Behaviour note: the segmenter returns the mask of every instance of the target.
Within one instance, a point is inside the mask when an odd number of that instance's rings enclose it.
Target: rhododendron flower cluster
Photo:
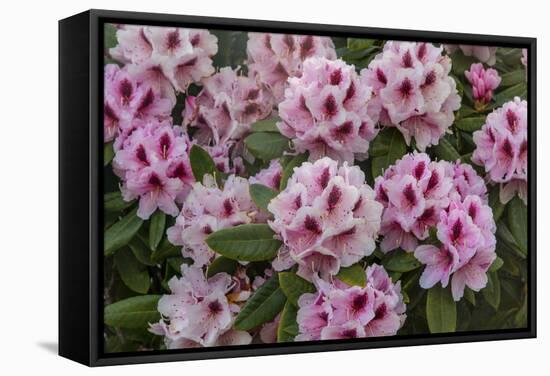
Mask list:
[[[362,76],[357,75],[354,68],[341,60],[332,61],[325,58],[309,58],[304,62],[302,76],[288,79],[289,86],[285,93],[285,100],[279,104],[279,113],[281,120],[277,125],[282,134],[292,139],[296,150],[301,153],[309,150],[311,161],[327,155],[335,160],[352,162],[354,158],[361,160],[366,158],[370,142],[376,135],[377,111],[370,106],[371,89]]]
[[[474,162],[484,167],[491,181],[501,184],[500,199],[503,203],[507,203],[517,192],[524,202],[527,202],[527,171],[528,165],[527,160],[528,154],[527,131],[527,102],[517,97],[512,101],[508,102],[488,115],[482,129],[474,133],[473,137],[476,147],[472,157]]]
[[[471,65],[470,70],[465,71],[464,74],[472,86],[472,97],[478,102],[482,104],[487,104],[492,100],[493,92],[499,85],[501,81],[501,78],[496,70],[491,68],[486,70],[481,63],[476,63]]]
[[[298,301],[299,308],[297,318],[299,329],[299,334],[296,338],[297,341],[304,341],[334,339],[345,339],[381,336],[395,335],[404,322],[406,309],[401,292],[400,281],[394,284],[383,267],[374,264],[366,268],[366,287],[350,286],[335,278],[330,284],[320,279],[314,279],[318,292],[303,294]]]
[[[465,56],[471,56],[475,58],[481,62],[486,64],[492,67],[496,62],[496,55],[497,47],[482,46],[472,45],[445,45],[445,49],[450,53],[452,53],[458,49],[460,49]]]
[[[206,236],[220,229],[235,226],[252,222],[257,209],[251,199],[249,192],[249,184],[246,179],[233,175],[229,176],[222,189],[218,187],[212,176],[206,175],[203,183],[196,182],[189,193],[177,218],[174,226],[168,228],[167,235],[170,242],[175,245],[182,246],[182,256],[192,258],[194,266],[200,267],[209,264],[216,255],[205,243]]]
[[[206,145],[212,144],[221,145],[231,141],[239,140],[248,131],[251,124],[265,118],[271,114],[273,105],[271,94],[254,79],[246,76],[238,75],[236,71],[229,67],[225,67],[215,74],[202,81],[203,89],[197,97],[187,96],[184,114],[184,125],[198,128],[194,135],[199,143]]]
[[[158,308],[162,318],[159,323],[151,325],[150,330],[155,334],[164,336],[165,344],[168,349],[249,344],[252,338],[248,332],[232,330],[235,313],[239,312],[239,307],[228,300],[227,296],[235,285],[232,279],[227,273],[219,273],[207,280],[201,268],[182,264],[181,269],[182,278],[173,277],[168,284],[171,291],[170,295],[163,295],[158,304]]]
[[[210,76],[214,71],[211,57],[216,54],[218,49],[216,37],[206,30],[162,27],[124,25],[119,28],[116,35],[118,43],[116,47],[110,49],[110,55],[116,60],[127,65],[129,71],[142,82],[146,82],[161,92],[165,98],[169,98],[175,104],[175,91],[186,91],[189,84],[199,81],[201,78]]]
[[[442,216],[452,202],[464,200],[468,195],[475,195],[486,203],[486,187],[481,177],[468,165],[460,163],[439,162],[431,161],[428,155],[424,153],[413,153],[405,156],[385,171],[384,175],[377,178],[375,182],[376,199],[384,205],[380,234],[384,236],[379,246],[384,253],[399,248],[411,252],[415,250],[419,240],[426,240],[429,236],[429,230],[440,222]]]
[[[137,80],[134,76],[129,73],[127,67],[120,68],[116,65],[110,64],[105,66],[104,75],[104,142],[108,142],[113,140],[120,134],[128,133],[132,128],[136,120],[148,121],[161,120],[169,120],[172,108],[172,103],[167,99],[161,97],[161,93],[152,86]]]
[[[382,206],[374,200],[374,192],[365,182],[364,173],[356,166],[350,166],[345,162],[339,168],[337,162],[328,158],[322,158],[313,163],[307,162],[296,168],[285,189],[270,202],[268,209],[274,216],[274,220],[268,223],[284,242],[284,249],[279,256],[288,258],[298,264],[298,274],[309,280],[315,273],[325,278],[337,274],[340,268],[354,264],[374,251],[376,238],[380,225]]]
[[[248,59],[247,63],[250,74],[257,77],[261,83],[269,87],[278,103],[283,99],[284,91],[287,86],[287,79],[293,77],[300,76],[303,64],[306,59],[312,57],[317,57],[326,58],[332,60],[336,59],[336,53],[331,38],[306,35],[301,36],[297,35],[262,33],[248,33],[247,49]]]
[[[429,245],[422,245],[415,249],[415,258],[427,265],[420,279],[420,286],[424,288],[430,288],[440,281],[445,288],[451,279],[451,289],[453,298],[457,301],[463,297],[465,285],[474,291],[478,291],[486,286],[488,281],[486,272],[496,258],[495,248],[496,242],[494,234],[496,230],[491,208],[481,200],[479,196],[469,195],[462,201],[453,201],[447,210],[442,211],[437,226],[437,238],[441,242],[441,246]]]
[[[448,130],[454,120],[454,112],[460,108],[460,97],[457,92],[455,80],[449,75],[451,67],[451,60],[446,56],[442,55],[442,48],[428,43],[396,42],[391,40],[385,44],[383,51],[373,59],[366,70],[361,73],[366,76],[366,81],[374,90],[377,100],[382,107],[381,122],[386,125],[396,127],[400,130],[408,145],[414,137],[417,149],[424,151],[426,147],[438,144],[439,140]]]
[[[189,141],[186,135],[181,133],[181,128],[171,126],[169,122],[148,121],[140,123],[120,144],[113,161],[114,171],[118,174],[122,181],[121,189],[124,200],[129,201],[139,198],[139,207],[136,215],[143,219],[148,219],[157,208],[172,216],[176,216],[179,212],[176,201],[182,202],[195,179],[192,173],[188,154],[189,148]]]

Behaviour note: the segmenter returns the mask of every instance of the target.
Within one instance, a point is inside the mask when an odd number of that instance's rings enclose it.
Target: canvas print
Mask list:
[[[105,353],[172,350],[314,341],[363,340],[387,336],[430,336],[436,333],[496,331],[527,327],[528,287],[527,247],[528,159],[527,51],[518,48],[403,41],[118,24],[104,24],[103,138],[104,144],[103,190],[103,349]]]

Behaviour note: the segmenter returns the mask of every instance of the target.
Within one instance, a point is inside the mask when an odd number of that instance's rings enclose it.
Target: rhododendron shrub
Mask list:
[[[369,342],[375,337],[521,328],[527,324],[527,171],[528,167],[527,52],[512,48],[462,45],[454,48],[433,43],[285,34],[106,24],[103,93],[104,277],[103,281],[105,352],[190,349],[284,342],[361,339]]]

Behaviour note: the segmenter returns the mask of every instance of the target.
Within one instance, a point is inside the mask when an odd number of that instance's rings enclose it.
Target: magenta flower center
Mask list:
[[[413,62],[412,57],[410,51],[406,51],[402,58],[402,63],[403,67],[408,68],[412,68],[413,66]]]
[[[218,300],[214,300],[216,301],[213,301],[208,304],[208,308],[209,310],[212,315],[216,315],[222,311],[223,309],[221,304]]]
[[[407,78],[405,78],[399,87],[399,92],[403,98],[407,98],[412,95],[413,91],[413,86],[411,81]]]
[[[453,225],[451,229],[451,233],[452,241],[455,242],[461,237],[463,226],[462,222],[459,220],[457,220]]]
[[[338,69],[331,73],[330,78],[330,84],[335,86],[340,84],[340,83],[342,80],[342,73],[340,69]]]
[[[342,191],[337,186],[333,186],[333,187],[329,194],[328,199],[328,207],[329,211],[331,211],[336,207],[340,200],[342,195]]]
[[[174,31],[167,34],[166,46],[168,50],[172,50],[176,49],[180,44],[181,42],[178,31]]]
[[[311,232],[316,234],[320,234],[321,233],[321,229],[319,224],[317,220],[311,216],[307,215],[305,218],[304,225],[305,229]]]
[[[366,306],[368,298],[366,293],[364,294],[357,295],[353,298],[352,303],[352,309],[357,312],[361,310]]]
[[[413,188],[411,184],[408,184],[405,188],[403,192],[404,196],[408,203],[412,206],[416,205],[417,201],[416,195]]]
[[[329,95],[324,101],[323,110],[326,116],[334,116],[337,112],[337,106],[336,101],[333,95]]]

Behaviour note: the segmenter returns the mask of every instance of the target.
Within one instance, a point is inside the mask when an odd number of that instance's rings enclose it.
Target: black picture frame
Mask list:
[[[528,338],[536,338],[536,85],[536,67],[537,55],[535,38],[422,31],[236,19],[100,10],[90,10],[59,21],[59,351],[60,355],[90,366],[219,358],[375,348]],[[103,159],[102,150],[103,40],[103,23],[115,23],[194,27],[246,31],[293,33],[352,37],[474,44],[523,48],[528,49],[528,125],[529,200],[528,209],[528,328],[494,331],[483,331],[360,339],[345,341],[326,341],[160,351],[107,354],[103,352],[103,302],[101,298],[103,244],[102,173]]]

